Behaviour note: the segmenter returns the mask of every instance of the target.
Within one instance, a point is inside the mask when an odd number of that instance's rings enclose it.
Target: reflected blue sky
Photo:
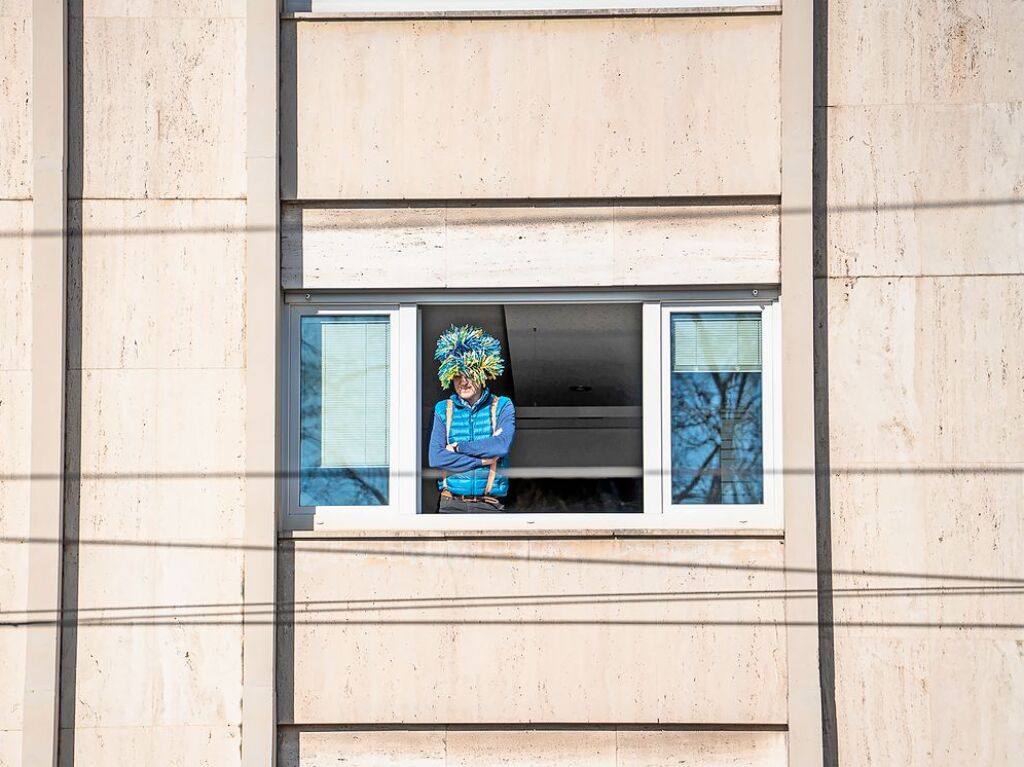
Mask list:
[[[387,322],[384,317],[303,317],[301,321],[300,376],[300,443],[299,506],[381,506],[389,503],[389,466],[361,467],[323,468],[321,435],[322,423],[322,325],[333,322]]]
[[[671,440],[672,504],[759,504],[763,502],[762,407],[762,374],[758,372],[673,372],[671,376],[671,401],[672,411]]]

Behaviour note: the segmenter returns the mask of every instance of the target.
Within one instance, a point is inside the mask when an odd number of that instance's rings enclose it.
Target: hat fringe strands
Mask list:
[[[438,376],[442,388],[448,388],[455,377],[462,375],[483,385],[487,380],[496,378],[504,372],[504,361],[501,355],[501,345],[498,340],[479,327],[471,325],[452,326],[438,338],[434,357],[439,364]]]

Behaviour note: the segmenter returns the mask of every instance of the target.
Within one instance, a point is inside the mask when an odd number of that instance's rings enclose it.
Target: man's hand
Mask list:
[[[493,465],[497,463],[499,459],[496,457],[489,458],[481,458],[481,466],[488,466]]]
[[[445,449],[450,452],[457,452],[457,447],[458,443],[450,443],[446,445]]]

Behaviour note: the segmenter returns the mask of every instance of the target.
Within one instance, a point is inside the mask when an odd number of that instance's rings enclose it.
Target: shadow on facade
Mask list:
[[[67,8],[67,169],[66,272],[65,393],[63,551],[61,610],[65,619],[61,632],[58,765],[74,765],[77,684],[81,477],[82,365],[82,308],[83,304],[82,275],[82,208],[84,161],[84,45],[83,0],[69,0]]]
[[[828,0],[814,0],[813,145],[813,184],[812,197],[814,278],[813,285],[815,426],[815,449],[817,529],[819,669],[821,690],[823,763],[827,767],[839,766],[834,631],[834,608],[830,481],[830,436],[829,406],[828,237]]]

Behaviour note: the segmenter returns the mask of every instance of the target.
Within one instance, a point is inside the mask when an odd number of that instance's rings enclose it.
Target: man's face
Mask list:
[[[479,397],[482,391],[482,385],[479,383],[463,375],[456,375],[453,380],[453,386],[456,394],[464,400],[472,403]]]

